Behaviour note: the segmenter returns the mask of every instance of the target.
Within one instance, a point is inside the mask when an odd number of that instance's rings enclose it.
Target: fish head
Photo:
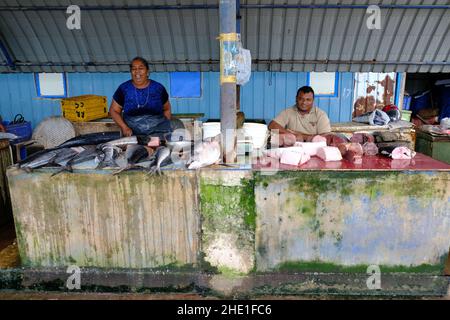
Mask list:
[[[221,139],[222,135],[220,134],[217,135],[213,137],[209,137],[204,140],[204,142],[216,142],[220,144],[221,143]]]

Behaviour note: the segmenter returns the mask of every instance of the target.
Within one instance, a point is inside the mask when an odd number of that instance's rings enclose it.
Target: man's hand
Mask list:
[[[6,130],[4,126],[0,123],[0,132],[6,132]]]
[[[293,130],[287,129],[288,132],[294,135],[295,135],[296,139],[296,141],[300,142],[304,142],[306,139],[306,137],[301,133]]]

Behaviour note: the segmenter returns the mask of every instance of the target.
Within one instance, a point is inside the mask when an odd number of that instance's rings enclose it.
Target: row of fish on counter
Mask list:
[[[407,147],[405,142],[384,142],[383,137],[388,136],[388,134],[377,136],[366,133],[354,133],[350,139],[343,134],[337,133],[331,133],[333,134],[319,135],[314,136],[311,142],[297,142],[295,136],[285,135],[280,135],[272,136],[271,141],[272,148],[263,151],[263,154],[267,157],[278,159],[283,164],[299,166],[305,163],[315,156],[325,161],[340,161],[344,159],[356,164],[361,164],[363,156],[373,156],[379,154],[395,159],[412,159],[416,153]],[[263,159],[262,164],[269,163],[268,159]],[[379,141],[377,145],[376,141]]]
[[[196,169],[220,162],[220,145],[217,138],[201,141],[192,148],[193,142],[189,141],[173,142],[167,142],[157,137],[136,136],[120,137],[120,132],[102,132],[88,134],[75,137],[53,148],[41,150],[33,154],[16,164],[18,168],[28,171],[46,166],[61,168],[54,175],[64,171],[71,172],[74,167],[88,168],[93,164],[95,169],[110,168],[117,168],[116,174],[129,169],[143,169],[152,174],[156,173],[161,174],[160,168],[175,162],[179,165],[192,169]],[[177,153],[176,157],[171,155]]]

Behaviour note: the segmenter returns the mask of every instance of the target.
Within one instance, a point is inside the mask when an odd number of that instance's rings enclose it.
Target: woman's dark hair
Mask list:
[[[313,99],[314,97],[314,90],[309,86],[304,86],[300,88],[299,88],[297,92],[297,97],[299,96],[300,92],[307,93],[312,93],[313,95]]]
[[[138,57],[133,58],[130,63],[129,68],[130,66],[130,70],[131,70],[133,62],[136,61],[141,61],[139,62],[143,63],[147,70],[149,70],[149,65],[147,60],[141,57],[137,56]]]

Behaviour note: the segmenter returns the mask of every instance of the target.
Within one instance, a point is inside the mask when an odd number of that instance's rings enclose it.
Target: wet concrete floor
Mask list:
[[[68,293],[46,292],[18,291],[0,291],[0,300],[221,300],[213,296],[203,296],[199,294],[195,294],[179,293],[180,294],[156,293],[149,294],[143,293]],[[251,300],[445,300],[450,301],[450,290],[447,295],[443,297],[386,297],[342,296],[338,295],[302,296],[260,296],[252,298]]]
[[[0,227],[0,269],[10,268],[14,268],[20,266],[20,259],[16,239],[15,230],[12,221],[10,224],[4,225]]]
[[[13,221],[6,224],[1,226],[0,227],[0,251],[1,251],[8,246],[12,244],[16,237],[15,232]]]
[[[91,293],[83,292],[84,293],[76,292],[72,293],[66,292],[29,291],[3,290],[0,293],[0,300],[219,300],[214,296],[208,296],[192,293],[101,293],[95,292]],[[11,223],[0,227],[0,269],[14,268],[20,266],[20,259],[15,234],[14,225]],[[446,296],[438,297],[375,297],[328,295],[312,296],[258,296],[251,299],[256,300],[334,300],[338,299],[351,300],[357,299],[370,300],[374,299],[381,300],[406,299],[423,300],[446,300],[450,301],[450,285]]]

